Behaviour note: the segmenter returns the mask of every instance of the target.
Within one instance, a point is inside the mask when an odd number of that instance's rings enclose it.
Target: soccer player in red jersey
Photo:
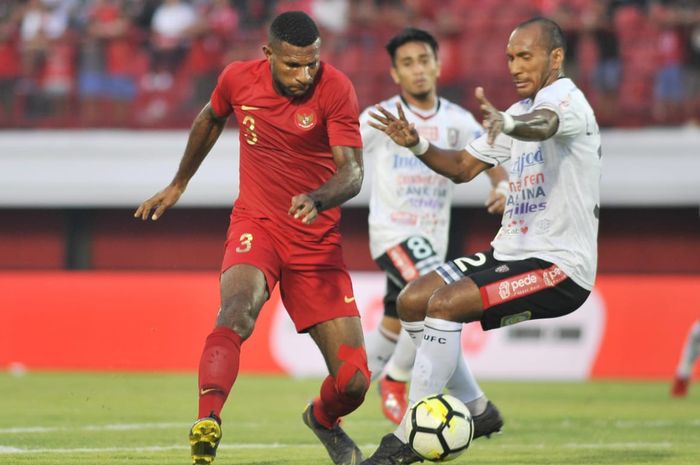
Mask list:
[[[220,413],[237,376],[242,342],[251,335],[259,311],[278,282],[285,307],[299,332],[308,332],[322,352],[330,373],[322,383],[320,395],[308,405],[302,419],[321,441],[335,464],[355,465],[362,460],[360,450],[339,426],[339,418],[355,410],[362,403],[370,381],[360,321],[348,272],[342,258],[339,229],[340,205],[360,192],[363,174],[358,102],[349,78],[331,66],[320,61],[320,36],[313,19],[301,12],[286,12],[273,19],[263,59],[229,64],[222,73],[209,101],[194,121],[178,171],[170,184],[138,207],[134,217],[156,220],[180,198],[188,183],[222,131],[228,116],[234,113],[240,127],[240,191],[231,214],[220,278],[221,304],[214,330],[207,336],[199,367],[199,417],[190,430],[193,464],[212,464],[221,438]]]

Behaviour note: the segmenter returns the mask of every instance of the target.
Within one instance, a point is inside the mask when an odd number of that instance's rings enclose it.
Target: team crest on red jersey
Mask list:
[[[295,124],[301,129],[306,130],[310,130],[316,125],[317,119],[316,112],[312,109],[304,107],[299,109],[295,112],[294,119]]]

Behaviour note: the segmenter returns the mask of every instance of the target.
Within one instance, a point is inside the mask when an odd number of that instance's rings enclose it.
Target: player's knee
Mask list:
[[[426,316],[433,318],[443,319],[448,320],[452,320],[451,298],[443,293],[437,292],[432,295],[428,302]]]
[[[425,294],[420,286],[415,283],[417,282],[412,282],[405,286],[397,298],[397,309],[400,319],[404,321],[422,321],[426,314],[426,306],[427,300]]]
[[[336,389],[339,394],[347,398],[361,402],[370,385],[370,375],[367,360],[367,356],[364,347],[353,347],[342,345],[338,354],[339,358],[342,362],[335,377]]]
[[[242,296],[232,296],[223,302],[217,318],[217,325],[230,327],[234,331],[241,336],[244,341],[251,335],[254,328],[257,313],[257,309],[251,300]]]
[[[451,321],[469,322],[481,319],[482,310],[479,306],[466,304],[460,296],[444,288],[433,293],[428,302],[426,316],[433,318],[441,319]]]
[[[348,381],[337,386],[339,393],[346,398],[357,399],[363,399],[369,388],[369,380],[361,371],[357,371]]]

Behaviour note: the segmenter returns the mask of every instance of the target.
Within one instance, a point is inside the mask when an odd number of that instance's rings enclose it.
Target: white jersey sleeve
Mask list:
[[[536,97],[530,110],[530,112],[541,109],[547,109],[552,111],[557,114],[559,124],[555,136],[566,137],[574,136],[586,130],[586,113],[575,110],[575,105],[572,109],[572,94],[567,94],[562,96],[560,92],[557,92],[558,87],[550,85],[539,92]]]
[[[480,160],[493,165],[502,165],[510,159],[511,155],[512,138],[504,134],[499,134],[496,138],[492,146],[488,144],[488,134],[485,133],[467,145],[466,149],[471,155]]]

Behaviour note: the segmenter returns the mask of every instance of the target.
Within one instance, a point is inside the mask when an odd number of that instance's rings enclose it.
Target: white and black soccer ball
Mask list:
[[[411,407],[408,420],[405,424],[406,434],[410,447],[421,457],[430,461],[449,461],[461,455],[470,445],[473,437],[473,421],[468,409],[464,403],[451,395],[440,394],[428,396],[418,401]]]

